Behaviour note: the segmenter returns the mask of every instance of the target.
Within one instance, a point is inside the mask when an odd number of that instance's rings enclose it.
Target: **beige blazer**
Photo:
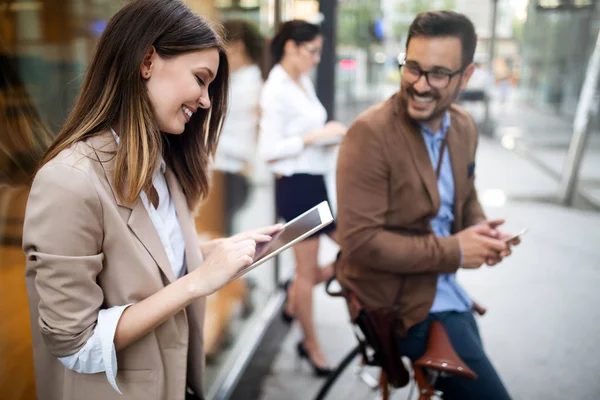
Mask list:
[[[436,238],[430,227],[430,222],[438,213],[441,203],[436,176],[419,125],[409,118],[403,101],[398,94],[366,111],[350,127],[340,148],[337,169],[337,192],[338,206],[337,225],[342,255],[336,265],[336,276],[343,285],[353,290],[368,308],[396,307],[399,331],[402,335],[412,326],[422,321],[427,317],[435,296],[439,273],[456,273],[460,263],[460,246],[455,236]],[[453,233],[486,219],[475,188],[475,159],[478,140],[477,128],[471,116],[461,107],[454,105],[450,108],[451,123],[447,136],[455,188]]]
[[[91,336],[96,325],[99,309],[139,302],[174,281],[173,273],[159,236],[142,202],[138,199],[132,208],[116,199],[112,177],[116,144],[111,133],[107,132],[75,144],[40,169],[34,180],[27,205],[23,233],[23,246],[27,257],[26,278],[33,336],[36,387],[38,400],[68,400],[153,399],[184,400],[186,383],[201,397],[204,362],[202,335],[205,303],[203,299],[196,301],[136,342],[117,353],[118,369],[116,381],[123,395],[118,394],[108,383],[105,373],[81,374],[65,368],[57,359],[77,352]],[[166,180],[175,205],[185,242],[187,267],[190,272],[201,264],[202,259],[192,214],[174,172],[167,169]]]

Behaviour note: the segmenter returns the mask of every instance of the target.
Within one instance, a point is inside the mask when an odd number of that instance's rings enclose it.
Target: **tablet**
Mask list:
[[[342,142],[344,137],[342,136],[337,136],[335,137],[330,137],[323,139],[319,139],[314,142],[315,145],[322,146],[340,145]]]
[[[230,281],[238,278],[243,275],[301,241],[322,229],[333,222],[333,217],[328,202],[324,201],[285,224],[280,231],[273,235],[272,239],[268,242],[258,243],[253,263],[239,271]]]

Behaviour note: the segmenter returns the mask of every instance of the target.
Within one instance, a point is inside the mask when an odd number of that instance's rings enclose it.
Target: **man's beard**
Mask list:
[[[410,117],[418,122],[427,123],[437,119],[444,115],[451,106],[453,102],[457,99],[460,91],[460,87],[459,85],[446,103],[440,104],[441,96],[435,90],[431,90],[426,92],[419,92],[415,90],[414,86],[409,86],[406,90],[406,96],[411,99],[415,95],[421,97],[427,97],[431,96],[434,102],[436,102],[436,106],[429,116],[422,118],[416,118]]]

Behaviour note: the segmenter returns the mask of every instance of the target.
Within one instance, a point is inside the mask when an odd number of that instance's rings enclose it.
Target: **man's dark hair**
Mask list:
[[[477,40],[477,36],[473,24],[465,15],[451,11],[431,11],[419,13],[409,27],[408,36],[406,43],[407,50],[411,38],[420,36],[425,37],[456,37],[460,39],[462,50],[462,63],[461,67],[465,67],[473,62]]]

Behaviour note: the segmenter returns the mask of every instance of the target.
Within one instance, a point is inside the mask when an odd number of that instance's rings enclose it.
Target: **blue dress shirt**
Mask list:
[[[436,236],[443,237],[450,235],[454,218],[453,211],[455,192],[453,175],[449,152],[447,145],[443,155],[438,182],[438,188],[441,200],[441,205],[437,216],[431,220],[431,228]],[[430,313],[436,312],[455,311],[462,312],[470,310],[472,306],[472,302],[467,294],[457,282],[455,274],[439,274],[436,293]],[[434,133],[425,124],[421,124],[421,130],[434,170],[436,170],[442,143],[450,125],[450,114],[446,113],[443,119],[441,129]]]

